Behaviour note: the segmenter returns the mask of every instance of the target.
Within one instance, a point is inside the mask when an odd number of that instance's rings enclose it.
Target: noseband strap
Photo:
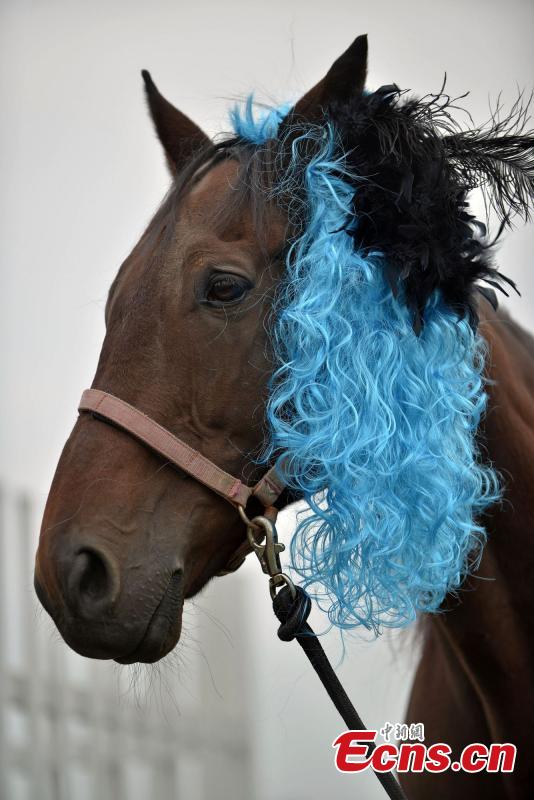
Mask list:
[[[245,508],[250,497],[256,497],[266,509],[272,507],[284,489],[284,482],[275,467],[270,468],[255,486],[249,486],[225,471],[135,407],[111,394],[97,389],[88,389],[83,392],[78,408],[79,412],[90,412],[104,421],[112,423],[131,435],[143,444],[232,504],[236,509],[240,507]],[[250,550],[244,543],[231,559],[226,571],[233,571],[239,558],[239,565]]]

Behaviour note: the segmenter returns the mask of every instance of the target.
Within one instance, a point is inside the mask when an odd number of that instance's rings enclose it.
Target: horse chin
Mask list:
[[[180,637],[182,625],[183,601],[184,603],[182,572],[177,572],[172,575],[166,591],[162,599],[151,618],[142,639],[130,654],[113,659],[118,663],[125,665],[136,663],[153,663],[165,657],[176,645]]]

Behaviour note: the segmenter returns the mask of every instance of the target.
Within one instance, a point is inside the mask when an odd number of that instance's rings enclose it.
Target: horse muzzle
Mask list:
[[[63,544],[54,561],[56,565],[54,581],[40,567],[39,553],[37,558],[34,583],[36,592],[42,605],[52,618],[63,638],[70,647],[83,656],[100,659],[113,659],[122,664],[138,662],[152,663],[160,659],[173,649],[180,637],[184,596],[182,569],[176,569],[162,581],[163,569],[151,578],[139,579],[138,575],[122,575],[118,562],[105,548],[78,542],[75,546]]]

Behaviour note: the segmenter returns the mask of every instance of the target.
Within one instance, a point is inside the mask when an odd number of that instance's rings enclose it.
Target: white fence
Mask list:
[[[33,594],[33,563],[40,512],[26,496],[13,496],[5,491],[0,496],[0,797],[4,800],[203,800],[207,798],[249,800],[253,797],[246,671],[243,647],[233,644],[213,615],[213,607],[221,617],[235,619],[238,630],[242,581],[233,579],[231,592],[216,594],[208,608],[198,607],[186,613],[185,641],[174,661],[159,668],[120,668],[112,663],[84,660],[67,649]]]

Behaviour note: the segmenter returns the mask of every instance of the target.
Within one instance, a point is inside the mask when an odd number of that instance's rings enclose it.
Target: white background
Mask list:
[[[0,407],[0,481],[12,487],[30,488],[44,500],[62,444],[73,424],[80,391],[90,385],[103,334],[103,310],[107,289],[119,265],[151,217],[169,183],[164,162],[145,110],[139,69],[148,67],[163,93],[211,134],[226,129],[227,102],[254,89],[259,99],[288,100],[309,88],[358,33],[370,34],[369,88],[394,81],[421,94],[439,89],[446,70],[450,94],[472,93],[464,102],[478,123],[488,117],[488,99],[495,101],[500,90],[507,105],[517,97],[517,86],[531,88],[533,68],[534,5],[528,0],[362,2],[337,0],[326,3],[271,0],[267,3],[199,0],[184,2],[100,2],[3,0],[1,9],[0,78],[2,92],[0,245],[1,249],[0,325],[2,348]],[[251,675],[247,702],[253,703],[256,797],[271,800],[298,800],[335,792],[336,798],[353,797],[374,782],[336,775],[329,745],[341,726],[295,647],[277,642],[264,587],[255,564],[249,564],[240,579],[250,597],[249,632]],[[415,651],[410,636],[395,635],[394,642],[351,643],[340,672],[368,724],[401,719]],[[533,241],[532,226],[507,235],[498,257],[503,271],[517,281],[525,297],[509,302],[516,318],[533,327],[534,279],[530,263]],[[380,791],[369,787],[361,797],[381,797]],[[334,633],[327,638],[334,653],[340,654]],[[291,517],[282,525],[288,538]],[[217,659],[210,664],[217,678]]]

